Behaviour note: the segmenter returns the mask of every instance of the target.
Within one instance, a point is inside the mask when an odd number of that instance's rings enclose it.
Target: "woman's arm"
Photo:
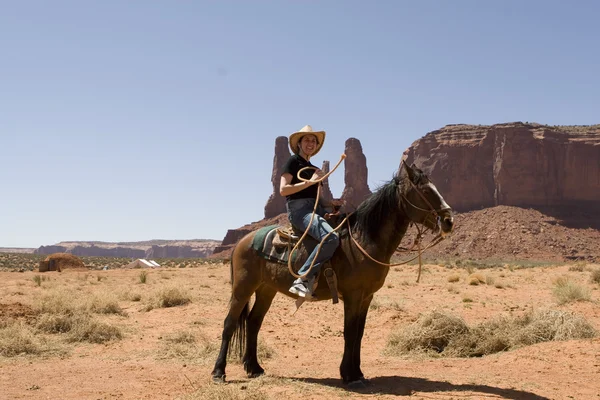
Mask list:
[[[320,178],[320,170],[319,170],[313,174],[309,181],[305,181],[294,184],[291,183],[293,177],[290,173],[286,173],[282,174],[280,182],[280,193],[282,196],[286,196],[294,194],[303,190],[317,182],[314,182]]]

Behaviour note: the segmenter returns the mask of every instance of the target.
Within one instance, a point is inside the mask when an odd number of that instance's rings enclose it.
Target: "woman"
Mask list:
[[[298,230],[302,232],[308,229],[308,235],[320,242],[334,229],[324,220],[324,209],[319,205],[310,227],[309,225],[317,197],[318,181],[325,173],[310,163],[310,159],[319,152],[323,145],[325,135],[325,131],[313,131],[311,125],[307,125],[300,130],[290,135],[289,140],[289,146],[294,154],[289,158],[283,168],[280,183],[280,194],[286,197],[286,209],[290,223]],[[331,258],[339,243],[339,236],[334,232],[329,235],[322,244],[318,255],[319,245],[314,249],[298,272],[302,276],[308,271],[313,261],[316,257],[313,267],[308,275],[295,280],[289,291],[302,297],[311,297],[316,277],[324,263]],[[302,172],[301,177],[309,181],[300,181],[297,176],[299,171],[306,167],[313,167]]]

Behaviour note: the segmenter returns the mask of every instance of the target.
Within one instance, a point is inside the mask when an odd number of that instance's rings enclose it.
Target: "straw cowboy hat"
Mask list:
[[[302,137],[309,134],[314,135],[317,139],[318,145],[315,151],[312,156],[316,155],[320,150],[322,148],[326,133],[325,131],[314,131],[310,125],[307,125],[298,131],[291,134],[289,138],[289,145],[293,153],[299,153],[299,148],[298,143]]]

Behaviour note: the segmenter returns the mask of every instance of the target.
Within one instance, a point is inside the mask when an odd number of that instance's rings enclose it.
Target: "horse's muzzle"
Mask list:
[[[453,229],[454,224],[453,221],[453,217],[451,213],[448,215],[444,215],[440,216],[439,224],[442,235],[443,236],[445,236],[451,233]]]

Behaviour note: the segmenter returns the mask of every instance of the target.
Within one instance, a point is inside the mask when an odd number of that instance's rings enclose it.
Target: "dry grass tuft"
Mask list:
[[[417,322],[397,333],[393,333],[388,342],[388,347],[392,354],[398,354],[410,352],[431,352],[440,353],[446,348],[451,338],[467,332],[468,328],[465,322],[460,318],[448,315],[440,311],[433,311],[433,312],[422,315]]]
[[[31,279],[35,282],[36,286],[41,286],[42,280],[45,280],[41,278],[43,277],[39,275],[36,275]]]
[[[374,298],[369,305],[369,309],[373,311],[378,310],[382,307],[382,303],[376,298]]]
[[[45,293],[34,302],[33,308],[36,313],[41,314],[69,314],[73,315],[81,311],[81,304],[73,298],[73,293],[63,288],[58,288]]]
[[[583,317],[568,311],[556,310],[540,310],[528,314],[516,321],[516,325],[521,328],[514,334],[514,341],[520,346],[528,345],[548,341],[562,341],[574,339],[579,339],[592,338],[597,336],[597,332]]]
[[[119,305],[119,301],[117,296],[110,292],[104,291],[102,292],[96,293],[87,300],[87,304],[85,306],[88,310],[95,313],[104,314],[109,314],[126,315],[126,314]]]
[[[454,275],[450,275],[447,279],[448,282],[452,283],[459,282],[460,280],[460,275],[458,274],[452,274]]]
[[[585,263],[576,263],[576,264],[569,267],[568,270],[568,271],[579,272],[585,272],[587,269],[587,264]]]
[[[203,334],[196,335],[188,331],[179,331],[167,336],[163,344],[163,348],[159,355],[158,359],[169,359],[174,358],[184,360],[188,362],[199,364],[205,364],[214,361],[219,350],[216,343]]]
[[[462,319],[436,311],[422,316],[418,321],[401,331],[391,335],[387,345],[387,352],[392,355],[398,355],[416,351],[432,355],[438,355],[446,357],[473,357],[491,354],[541,342],[591,338],[597,336],[597,331],[582,317],[566,311],[552,310],[540,310],[535,312],[531,312],[520,318],[512,319],[501,317],[483,323],[471,328],[467,327]]]
[[[77,321],[81,317],[70,314],[42,314],[38,319],[36,324],[36,328],[43,332],[52,334],[57,333],[65,333],[70,332],[77,323]]]
[[[270,359],[274,357],[276,353],[274,349],[263,341],[259,339],[257,346],[257,356],[259,360],[265,360]]]
[[[217,384],[208,384],[191,394],[182,397],[182,400],[269,400],[270,398],[267,394],[254,385],[249,385]]]
[[[553,294],[557,298],[558,304],[564,304],[573,302],[578,301],[589,301],[591,298],[589,290],[573,281],[571,278],[562,276],[564,277],[557,278],[554,283]]]
[[[45,314],[41,315],[35,327],[44,333],[68,333],[67,341],[72,342],[79,342],[102,343],[114,340],[122,339],[123,335],[121,329],[118,327],[95,320],[90,314],[82,313],[72,315],[60,315]]]
[[[459,294],[460,292],[460,290],[454,285],[449,285],[447,288],[448,292],[455,294]]]
[[[600,269],[596,269],[592,271],[590,278],[591,282],[594,283],[600,284]]]
[[[484,275],[480,273],[472,273],[468,278],[467,280],[470,286],[471,285],[477,285],[481,284],[486,283],[486,279]]]
[[[39,315],[35,327],[41,332],[55,334],[68,334],[67,341],[72,342],[82,342],[101,343],[122,338],[121,328],[95,320],[91,313],[124,315],[117,298],[114,294],[107,292],[96,293],[85,299],[74,297],[72,292],[60,288],[41,295],[34,304],[33,310]]]
[[[195,335],[192,332],[188,331],[179,331],[174,334],[167,337],[166,340],[167,342],[181,344],[186,344],[195,343],[196,341]]]
[[[40,354],[43,350],[42,346],[35,336],[31,328],[27,325],[23,323],[14,323],[0,329],[0,355],[7,357],[11,357],[28,354]]]
[[[155,292],[146,306],[145,310],[149,311],[156,308],[165,308],[188,304],[191,302],[191,298],[186,290],[176,287],[172,286],[170,287],[164,287]]]
[[[135,292],[131,292],[130,294],[129,292],[128,299],[131,301],[136,302],[141,301],[142,296],[141,295],[141,294]]]
[[[87,318],[83,315],[78,317],[77,322],[71,329],[68,341],[73,342],[86,342],[102,344],[114,340],[122,339],[123,335],[121,329],[112,325],[97,321],[91,318]]]
[[[34,302],[34,311],[39,314],[66,315],[74,315],[89,312],[103,314],[109,314],[126,315],[120,306],[118,298],[114,293],[106,291],[97,292],[92,295],[85,298],[74,296],[72,291],[69,291],[63,288],[58,288],[45,293]]]

